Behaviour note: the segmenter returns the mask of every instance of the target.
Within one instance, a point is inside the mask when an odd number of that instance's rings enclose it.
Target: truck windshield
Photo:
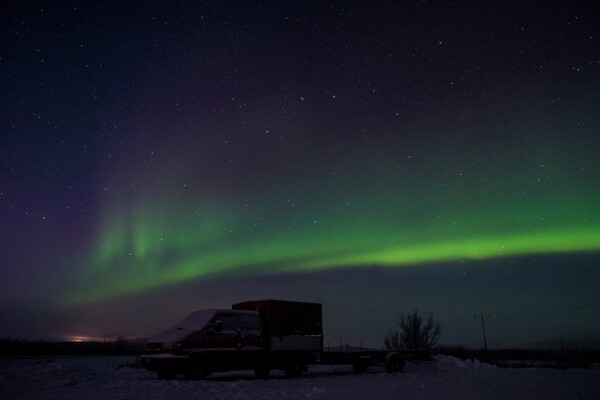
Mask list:
[[[172,329],[178,330],[201,330],[214,316],[217,310],[201,310],[192,313],[185,318]]]

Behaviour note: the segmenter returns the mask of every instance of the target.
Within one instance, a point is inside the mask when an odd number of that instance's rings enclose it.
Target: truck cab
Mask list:
[[[261,359],[264,349],[261,323],[259,313],[254,311],[228,310],[202,310],[194,312],[170,329],[153,337],[147,342],[142,359],[142,364],[145,368],[156,372],[160,378],[172,378],[179,373],[183,373],[186,378],[197,379],[207,376],[210,372],[243,369],[254,369],[257,359]]]
[[[276,300],[262,300],[234,304],[230,310],[207,309],[194,312],[170,329],[150,338],[145,348],[141,361],[144,368],[156,372],[160,379],[171,379],[181,373],[187,379],[201,379],[213,372],[236,370],[254,370],[259,377],[266,377],[272,369],[283,369],[288,376],[298,376],[322,349],[321,304],[305,303]]]

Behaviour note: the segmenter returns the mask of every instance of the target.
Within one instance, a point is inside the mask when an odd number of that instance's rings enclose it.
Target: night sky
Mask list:
[[[0,9],[0,337],[56,339],[146,337],[172,325],[196,308],[228,308],[233,302],[269,298],[323,302],[326,342],[380,346],[397,313],[430,310],[442,323],[441,343],[482,346],[481,323],[473,314],[490,315],[486,325],[489,347],[528,346],[551,342],[600,343],[600,259],[600,16],[591,1],[495,2],[366,1],[314,2],[187,2],[41,3],[8,1]]]

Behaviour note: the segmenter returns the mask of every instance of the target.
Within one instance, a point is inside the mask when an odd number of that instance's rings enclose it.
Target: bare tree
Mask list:
[[[434,320],[431,312],[425,322],[415,309],[414,312],[407,314],[398,314],[396,318],[396,323],[399,329],[395,330],[390,330],[384,339],[384,344],[387,350],[404,349],[425,349],[434,347],[441,333],[441,326],[439,322]]]

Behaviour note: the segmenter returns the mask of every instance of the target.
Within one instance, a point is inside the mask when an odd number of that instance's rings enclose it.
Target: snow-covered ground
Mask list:
[[[563,370],[540,368],[517,369],[497,368],[474,361],[462,361],[452,357],[438,356],[435,361],[407,364],[404,374],[387,374],[382,367],[372,367],[365,374],[354,374],[349,367],[315,366],[299,378],[289,379],[275,372],[270,380],[259,380],[249,371],[214,375],[205,381],[187,381],[180,379],[169,381],[158,380],[152,372],[121,366],[129,361],[111,358],[36,360],[0,360],[0,399],[120,399],[184,399],[188,398],[211,399],[449,399],[600,399],[600,370],[585,370],[581,369]]]

